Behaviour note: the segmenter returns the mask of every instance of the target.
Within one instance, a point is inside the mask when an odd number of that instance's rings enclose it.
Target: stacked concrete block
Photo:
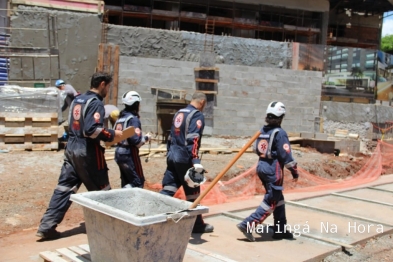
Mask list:
[[[194,71],[194,67],[198,66],[198,63],[177,61],[173,60],[135,57],[120,56],[118,100],[118,104],[121,105],[121,96],[126,92],[132,90],[136,91],[142,96],[141,109],[140,113],[142,118],[143,130],[156,132],[157,127],[156,102],[157,98],[154,87],[161,88],[185,90],[187,92],[191,94],[195,91]]]
[[[317,140],[327,140],[328,136],[328,135],[324,133],[320,133],[316,132],[314,138]]]
[[[289,132],[313,132],[315,119],[319,114],[319,107],[322,76],[320,72],[295,71],[282,69],[227,65],[219,64],[220,76],[218,84],[218,91],[216,103],[213,108],[213,117],[209,123],[209,134],[218,135],[251,136],[265,124],[266,107],[272,101],[281,101],[287,106],[287,113],[283,122],[283,127]],[[157,121],[155,114],[156,110],[155,102],[157,97],[150,87],[168,88],[185,90],[191,94],[196,90],[194,69],[200,65],[195,62],[190,62],[161,59],[120,56],[119,86],[119,105],[121,94],[129,90],[135,90],[142,95],[141,113],[145,130],[154,130]],[[153,119],[146,119],[147,116],[155,116]],[[320,83],[315,79],[320,79]]]
[[[306,131],[313,131],[314,127],[314,119],[319,113],[320,90],[321,76],[319,72],[307,73],[303,71],[297,71],[269,68],[263,68],[239,66],[220,65],[220,77],[218,101],[217,107],[228,112],[227,117],[215,119],[215,133],[220,128],[220,132],[224,132],[226,127],[240,125],[241,135],[245,132],[250,135],[256,130],[250,127],[256,124],[260,127],[264,124],[264,119],[267,105],[274,100],[281,101],[287,106],[287,113],[282,126],[289,131],[293,132]],[[248,115],[253,117],[245,117],[244,113],[240,114],[240,120],[238,113],[233,113],[234,109],[244,112],[249,112]],[[315,80],[319,78],[319,83]],[[296,93],[291,91],[296,89]],[[228,132],[238,132],[233,130]]]
[[[314,133],[310,132],[301,132],[300,134],[301,138],[306,139],[313,139],[314,137]]]

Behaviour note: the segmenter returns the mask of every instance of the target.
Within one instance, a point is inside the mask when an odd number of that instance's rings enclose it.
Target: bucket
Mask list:
[[[190,202],[170,197],[154,192],[138,188],[130,189],[116,189],[108,191],[94,191],[71,195],[71,200],[83,206],[87,234],[90,250],[91,260],[95,262],[115,261],[120,262],[138,261],[142,262],[149,261],[182,261],[184,257],[193,226],[197,215],[208,212],[208,207],[200,206],[194,209],[187,209],[191,206]]]

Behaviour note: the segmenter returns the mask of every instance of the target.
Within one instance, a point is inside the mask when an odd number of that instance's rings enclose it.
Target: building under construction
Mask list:
[[[57,1],[42,0],[38,1],[10,0],[7,14],[11,18],[9,25],[9,46],[0,50],[0,57],[11,57],[9,83],[28,81],[32,84],[45,81],[47,87],[60,77],[81,92],[88,89],[88,79],[94,70],[107,70],[113,72],[115,92],[110,97],[109,103],[116,104],[120,95],[130,89],[137,91],[144,99],[142,113],[146,118],[146,128],[157,129],[157,122],[164,119],[159,116],[158,97],[162,90],[169,90],[171,100],[175,89],[180,94],[201,90],[208,94],[209,100],[206,113],[207,125],[206,133],[213,134],[242,135],[258,128],[260,123],[260,106],[279,96],[288,106],[300,109],[287,116],[286,129],[296,132],[314,129],[314,120],[321,115],[321,86],[325,80],[322,72],[309,72],[308,68],[324,68],[323,59],[329,60],[325,45],[378,49],[383,13],[393,9],[392,4],[388,0],[368,1],[334,1],[316,0],[311,3],[307,0],[289,0],[197,1],[193,0],[143,1],[112,0],[100,1],[85,0]],[[331,73],[339,66],[341,71],[357,64],[357,60],[345,61],[345,49],[338,60],[338,54],[331,54]],[[45,58],[17,57],[15,50],[31,50],[30,56],[38,56],[37,47],[45,47]],[[317,66],[309,66],[315,55],[321,64]],[[55,18],[55,28],[49,25],[48,15]],[[56,46],[47,38],[53,34],[56,40]],[[321,46],[312,54],[312,46]],[[298,51],[305,47],[306,56]],[[159,132],[165,135],[164,125]],[[301,58],[305,66],[299,66]],[[48,60],[54,62],[48,68]],[[366,103],[372,103],[374,99],[368,99]],[[384,117],[379,117],[378,121],[385,121]],[[237,108],[242,108],[244,112],[238,112]],[[203,64],[203,58],[210,63]]]
[[[323,0],[314,0],[310,6],[309,1],[301,0],[292,1],[288,0],[267,1],[249,0],[224,1],[218,0],[199,1],[195,0],[154,0],[150,1],[138,0],[105,0],[105,8],[109,23],[113,24],[164,29],[180,30],[204,33],[206,20],[215,20],[215,34],[279,41],[291,41],[303,43],[340,45],[370,48],[378,48],[381,28],[381,23],[384,12],[393,9],[391,1],[383,0],[371,1],[355,0],[349,1],[333,0],[329,1]]]

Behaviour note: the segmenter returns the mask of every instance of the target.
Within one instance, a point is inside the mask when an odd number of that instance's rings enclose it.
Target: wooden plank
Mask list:
[[[58,134],[58,129],[60,128],[56,126],[44,127],[11,127],[7,126],[1,126],[1,129],[0,134],[13,135],[23,135],[28,134],[45,135],[49,135]]]
[[[74,252],[80,256],[81,256],[89,261],[91,261],[91,257],[89,252],[80,248],[81,247],[74,246],[67,248],[71,250]]]
[[[135,133],[135,128],[132,126],[129,127],[123,130],[123,135],[120,137],[115,137],[113,141],[109,142],[105,142],[105,146],[108,147],[109,147],[117,143],[134,135]]]
[[[32,122],[32,125],[30,125],[34,128],[41,128],[39,127],[46,128],[51,128],[53,126],[51,122],[52,121],[45,122],[41,122],[35,121],[37,122]]]
[[[51,118],[45,117],[33,117],[32,120],[34,122],[50,122],[51,120]]]
[[[103,62],[104,48],[104,44],[100,43],[99,45],[98,56],[98,61],[96,71],[103,71],[103,66],[104,60]]]
[[[349,132],[350,131],[346,130],[337,129],[335,132],[334,136],[339,137],[347,137]]]
[[[334,96],[331,101],[340,102],[350,102],[351,98],[347,97],[338,97]]]
[[[195,70],[193,71],[219,71],[219,68],[217,67],[198,67],[193,69]]]
[[[105,45],[104,48],[104,58],[103,71],[107,73],[111,73],[112,55],[112,45]],[[110,100],[112,96],[112,89],[111,87],[110,91],[105,98],[105,104],[109,104]],[[113,87],[113,82],[111,84]]]
[[[117,106],[118,94],[118,87],[119,69],[119,54],[120,52],[118,44],[117,46],[116,44],[114,53],[113,72],[113,90],[112,88],[113,94],[111,104]]]
[[[18,117],[20,118],[12,117],[6,117],[5,120],[7,122],[25,122],[25,117]]]
[[[218,80],[216,79],[208,79],[196,78],[195,81],[198,82],[213,83],[218,83]]]
[[[356,97],[358,98],[353,98],[353,102],[355,103],[359,103],[368,104],[370,102],[368,98]]]
[[[78,246],[80,247],[80,248],[90,253],[90,249],[88,244],[83,244]]]
[[[217,95],[219,93],[216,91],[212,91],[202,90],[198,90],[196,91],[201,92],[205,94],[213,94]]]
[[[43,251],[45,252],[40,252],[39,255],[44,261],[45,262],[66,262],[68,261],[61,258],[59,253],[50,251]]]
[[[61,249],[56,249],[56,251],[66,258],[71,259],[71,261],[76,262],[90,262],[90,261],[75,253],[71,250],[66,248],[59,248]]]
[[[41,113],[27,112],[17,113],[5,112],[1,112],[0,114],[0,118],[33,118],[37,117],[44,118],[56,118],[58,117],[58,113]]]
[[[321,101],[330,101],[330,97],[328,96],[321,96]]]
[[[106,49],[104,53],[105,54],[104,65],[104,70],[106,73],[110,73],[111,71],[111,67],[112,51],[112,45],[106,45],[105,47]]]

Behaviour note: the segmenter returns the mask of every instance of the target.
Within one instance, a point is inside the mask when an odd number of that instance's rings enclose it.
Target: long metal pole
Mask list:
[[[203,191],[200,195],[193,203],[190,208],[195,208],[200,202],[215,185],[226,173],[232,166],[241,156],[251,145],[259,136],[261,131],[257,131],[251,139],[243,147],[235,156],[229,163],[216,177],[211,183],[207,189]]]
[[[51,21],[51,16],[49,13],[47,19],[48,38],[48,49],[49,61],[49,78],[50,86],[52,83],[52,70],[51,47],[52,49],[51,43],[52,39],[51,36],[51,32],[50,27],[51,29],[51,25],[52,19]]]

